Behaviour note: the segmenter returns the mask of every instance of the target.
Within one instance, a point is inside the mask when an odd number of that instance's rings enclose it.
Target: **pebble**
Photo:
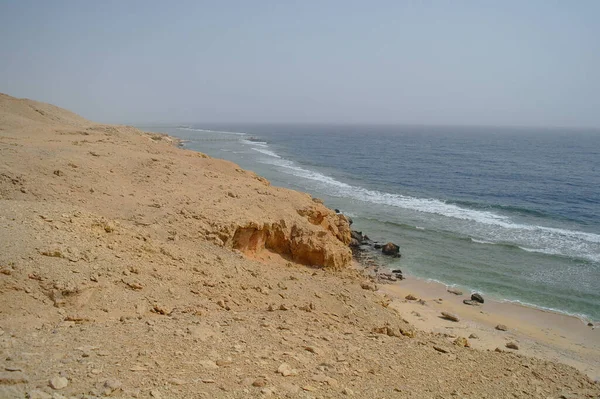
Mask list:
[[[459,320],[458,316],[455,315],[451,313],[445,312],[441,312],[443,318],[451,321],[458,322]]]
[[[53,377],[49,382],[50,387],[56,390],[60,390],[65,388],[68,386],[68,382],[67,378],[63,377]]]
[[[463,292],[460,290],[452,288],[450,288],[446,291],[448,292],[456,295],[463,295]]]
[[[418,299],[418,298],[411,294],[409,294],[404,298],[407,300],[413,301]]]
[[[162,397],[161,393],[159,392],[161,391],[155,390],[151,390],[150,393],[150,395],[154,398],[158,399]]]
[[[510,349],[518,350],[519,348],[517,344],[513,342],[508,342],[505,346]]]
[[[444,353],[449,353],[449,350],[445,348],[438,346],[433,346],[434,349],[439,352]]]
[[[480,293],[473,293],[471,296],[471,300],[476,301],[480,303],[484,303],[484,300]]]
[[[277,370],[278,373],[285,377],[290,376],[297,375],[298,373],[296,369],[292,369],[290,365],[286,363],[282,363]]]
[[[458,337],[452,342],[456,345],[460,347],[470,347],[470,344],[466,338],[462,337]]]
[[[361,283],[361,288],[365,289],[366,290],[376,291],[378,288],[376,284],[372,282],[371,282],[366,281]]]
[[[353,390],[349,388],[348,389],[347,387],[342,390],[342,394],[349,396],[353,396],[354,394]]]
[[[252,386],[256,387],[260,387],[261,388],[266,386],[267,385],[267,381],[263,378],[258,378],[253,381]]]
[[[469,335],[469,338],[472,339],[477,339],[479,338],[478,335],[477,335],[474,333],[473,333]]]
[[[463,303],[467,305],[474,306],[480,306],[480,302],[474,300],[470,300],[466,299],[462,301],[464,302]]]
[[[498,324],[495,328],[497,329],[495,330],[504,331],[508,331],[508,327],[507,326],[502,324]]]

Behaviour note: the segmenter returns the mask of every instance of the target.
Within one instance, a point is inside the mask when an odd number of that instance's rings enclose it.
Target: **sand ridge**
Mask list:
[[[234,164],[178,148],[174,139],[129,127],[96,124],[54,107],[1,95],[0,100],[0,372],[0,397],[59,397],[224,398],[273,397],[323,398],[352,396],[364,398],[504,397],[598,397],[600,386],[572,367],[508,352],[478,350],[463,346],[467,336],[421,331],[391,304],[393,300],[364,283],[368,278],[350,265],[348,222],[306,194],[271,186],[266,180]]]

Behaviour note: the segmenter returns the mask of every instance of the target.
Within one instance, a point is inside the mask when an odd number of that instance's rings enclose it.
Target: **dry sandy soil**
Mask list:
[[[128,127],[94,124],[58,107],[0,95],[0,398],[86,398],[90,397],[149,398],[233,398],[266,397],[315,398],[355,397],[366,398],[594,398],[600,396],[600,385],[571,366],[525,356],[503,346],[500,351],[473,349],[469,329],[446,333],[418,330],[402,306],[391,306],[395,299],[382,292],[351,264],[349,223],[308,195],[270,186],[267,181],[231,163],[177,148],[173,139]]]

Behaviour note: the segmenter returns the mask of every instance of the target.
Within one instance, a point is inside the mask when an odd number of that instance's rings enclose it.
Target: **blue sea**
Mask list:
[[[369,235],[371,239],[400,244],[402,258],[388,261],[389,267],[400,268],[407,274],[482,293],[488,297],[573,314],[585,319],[600,320],[600,131],[577,129],[338,125],[235,125],[194,124],[180,127],[141,127],[147,130],[161,131],[184,139],[187,148],[232,161],[269,179],[273,184],[307,192],[324,200],[327,206],[338,209],[354,218],[353,228]]]

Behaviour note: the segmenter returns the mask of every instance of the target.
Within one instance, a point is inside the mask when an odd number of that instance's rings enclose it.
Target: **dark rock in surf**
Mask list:
[[[390,242],[386,243],[381,249],[383,254],[389,256],[400,257],[399,248],[399,246]]]
[[[376,249],[380,249],[384,246],[380,244],[379,244],[375,244],[372,246]]]
[[[350,245],[349,243],[350,247],[359,247],[361,244],[357,239],[353,238],[351,238]]]
[[[336,208],[335,210],[334,208],[335,213],[338,214],[340,213],[340,210]]]
[[[471,300],[476,301],[483,304],[484,302],[484,300],[482,296],[478,293],[473,293],[471,296]]]
[[[355,239],[361,243],[363,242],[364,238],[362,232],[353,230],[351,232],[351,238]]]
[[[397,274],[401,274],[403,273],[401,269],[394,269],[393,268],[392,273]]]

